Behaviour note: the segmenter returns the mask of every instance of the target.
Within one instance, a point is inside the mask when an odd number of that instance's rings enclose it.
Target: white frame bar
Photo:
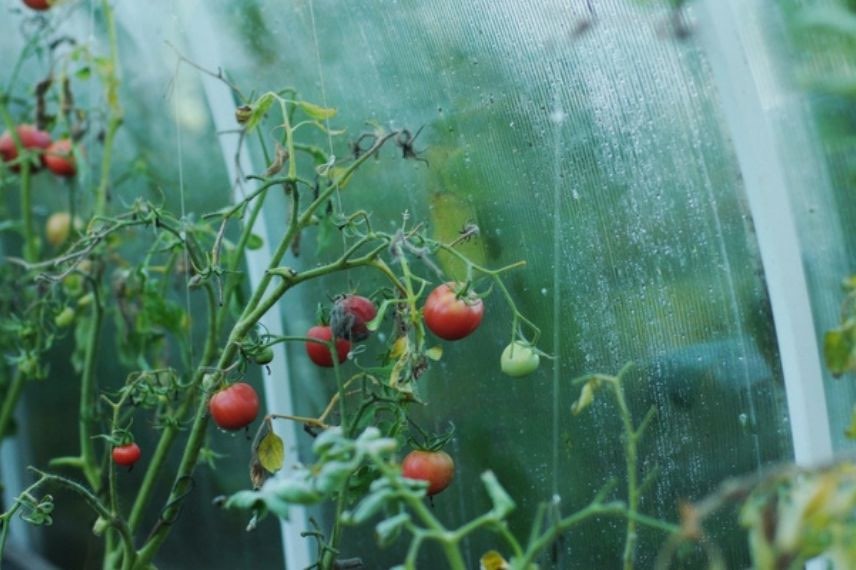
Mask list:
[[[700,18],[698,33],[709,60],[744,181],[745,189],[756,231],[773,313],[785,383],[796,464],[814,466],[832,460],[833,452],[821,361],[797,229],[788,191],[788,182],[761,92],[769,85],[760,85],[749,63],[750,56],[756,61],[766,55],[747,48],[741,30],[743,19],[752,17],[753,6],[744,0],[704,0],[697,5]]]

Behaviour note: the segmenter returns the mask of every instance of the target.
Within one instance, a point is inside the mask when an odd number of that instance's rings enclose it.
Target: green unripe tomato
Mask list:
[[[273,361],[274,355],[273,351],[271,347],[264,347],[254,352],[252,356],[255,363],[259,365],[266,365]]]
[[[57,327],[62,328],[67,327],[73,323],[75,316],[75,311],[71,306],[66,306],[62,311],[55,316],[54,321]]]
[[[532,346],[519,341],[514,341],[505,348],[502,353],[500,362],[502,372],[513,377],[521,377],[532,373],[539,367],[540,361],[540,357],[536,350]]]

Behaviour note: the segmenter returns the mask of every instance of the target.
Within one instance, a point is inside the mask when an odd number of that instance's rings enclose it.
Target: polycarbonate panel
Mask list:
[[[393,148],[365,167],[340,195],[345,207],[371,209],[375,224],[397,223],[403,210],[448,236],[470,219],[483,228],[475,253],[493,267],[525,258],[528,267],[509,276],[509,285],[522,310],[543,328],[542,348],[558,357],[533,376],[515,381],[499,373],[498,356],[508,339],[508,310],[496,294],[487,301],[487,323],[471,339],[447,346],[443,361],[418,382],[428,404],[417,420],[440,431],[453,421],[458,431],[450,450],[459,464],[456,484],[434,500],[435,511],[452,527],[488,508],[477,476],[490,468],[521,504],[511,520],[512,530],[524,537],[536,505],[558,493],[566,512],[582,507],[605,480],[624,477],[619,417],[607,401],[575,418],[569,408],[579,393],[569,380],[586,372],[615,372],[628,360],[638,363],[628,387],[636,421],[654,404],[659,414],[642,449],[644,469],[659,468],[658,480],[642,503],[645,511],[674,521],[678,500],[700,498],[724,478],[792,457],[784,391],[758,250],[735,158],[707,60],[693,36],[681,41],[671,32],[669,12],[620,1],[598,3],[595,25],[580,33],[585,14],[558,2],[540,2],[536,8],[515,2],[345,3],[319,0],[282,7],[271,1],[258,4],[262,19],[234,10],[223,21],[233,32],[225,42],[225,67],[239,83],[260,91],[290,84],[305,98],[339,109],[334,123],[356,137],[367,120],[422,131],[417,143],[429,164],[399,161]],[[545,566],[567,568],[616,567],[621,553],[622,522],[613,520],[585,524],[566,537]],[[314,306],[347,289],[372,290],[375,276],[353,271],[343,279],[296,289],[282,316],[292,333],[303,334],[315,318]],[[319,414],[333,388],[331,375],[313,371],[299,347],[291,351],[297,414]],[[344,543],[342,556],[361,556],[372,567],[386,567],[402,559],[402,547],[377,551],[368,528]],[[749,563],[733,516],[724,516],[711,526],[735,566]],[[643,530],[638,567],[650,566],[663,536]],[[470,565],[496,543],[488,533],[466,543]],[[288,265],[312,266],[315,235],[303,235],[300,257]],[[421,566],[442,567],[438,552],[427,551]],[[270,210],[269,224],[282,223],[284,207]],[[340,143],[331,150],[339,157],[349,151]]]
[[[471,339],[445,344],[444,357],[418,383],[426,405],[414,419],[439,432],[454,422],[457,434],[449,446],[459,468],[454,486],[434,499],[434,513],[452,528],[489,508],[478,475],[490,468],[519,504],[509,524],[523,539],[538,503],[560,496],[565,514],[585,505],[608,479],[626,477],[615,405],[605,399],[577,417],[569,411],[580,390],[569,381],[586,372],[616,373],[628,360],[636,363],[626,389],[636,421],[653,405],[658,414],[640,448],[641,467],[659,472],[641,507],[646,514],[675,521],[678,501],[700,499],[725,478],[793,457],[783,376],[758,243],[736,153],[711,59],[722,55],[696,32],[707,23],[690,8],[678,19],[665,2],[610,0],[587,2],[496,0],[401,2],[394,0],[221,0],[117,4],[126,120],[118,142],[119,163],[144,156],[151,168],[117,191],[116,199],[131,201],[136,195],[159,196],[178,208],[182,180],[188,211],[207,211],[229,200],[230,183],[217,140],[211,117],[233,109],[210,108],[197,71],[177,63],[176,54],[212,53],[245,94],[295,87],[303,98],[339,109],[332,124],[356,138],[369,121],[421,131],[415,145],[427,162],[403,161],[394,147],[368,162],[337,199],[347,208],[371,210],[373,222],[393,228],[404,212],[446,238],[472,220],[483,230],[467,251],[493,268],[526,259],[527,267],[508,275],[508,285],[521,310],[543,329],[541,349],[556,356],[532,376],[514,380],[499,373],[499,354],[508,341],[509,310],[495,292],[487,301],[487,321]],[[850,59],[839,56],[851,41],[805,25],[805,10],[844,5],[838,1],[769,3],[749,0],[735,22],[774,135],[799,236],[815,322],[814,336],[836,324],[839,281],[856,266],[856,203],[852,196],[852,107],[848,93],[833,92],[823,79],[851,77]],[[215,474],[201,468],[193,495],[158,561],[158,567],[281,567],[278,524],[268,518],[254,534],[244,534],[245,515],[211,510],[210,497],[246,487],[246,441],[220,441],[216,450],[230,453]],[[625,533],[622,519],[590,521],[566,535],[541,563],[544,568],[617,568]],[[369,291],[380,284],[375,275],[355,271],[290,291],[281,309],[286,331],[302,335],[314,321],[316,305],[345,290]],[[333,377],[309,364],[301,346],[291,346],[289,364],[296,415],[318,415],[334,389]],[[26,409],[40,419],[26,431],[35,464],[55,455],[42,416],[47,404],[58,423],[70,397],[51,384],[33,386]],[[362,557],[368,568],[385,568],[402,560],[405,543],[380,551],[369,528],[347,529],[341,555]],[[733,512],[723,512],[708,528],[727,554],[728,567],[748,567],[745,538]],[[831,429],[839,449],[855,395],[852,383],[826,378]],[[89,536],[83,513],[73,520],[62,517],[42,536],[47,555],[69,557],[68,537]],[[97,1],[64,6],[63,25],[101,38],[104,31],[91,28]],[[317,253],[318,234],[308,231],[286,264],[304,268],[335,255],[335,247]],[[0,18],[0,52],[17,51],[22,13]],[[289,213],[283,197],[274,194],[264,212],[275,243]],[[643,529],[636,567],[650,568],[664,535]],[[487,532],[464,544],[469,567],[498,542]],[[315,142],[341,158],[349,153],[344,139],[329,140],[319,133]],[[81,541],[72,565],[97,563],[91,545]],[[419,568],[444,568],[440,552],[427,548]],[[297,455],[309,463],[311,439],[303,435]],[[22,80],[36,81],[46,69],[26,68]],[[203,9],[214,28],[196,34]],[[127,372],[106,366],[100,376],[121,378]],[[330,524],[331,511],[313,512],[324,528]],[[262,153],[250,142],[259,172],[265,168]],[[97,109],[97,91],[80,95]],[[382,351],[382,334],[366,350]],[[97,169],[98,153],[93,149],[89,167]],[[12,71],[0,64],[0,82]],[[228,540],[229,549],[208,547]]]

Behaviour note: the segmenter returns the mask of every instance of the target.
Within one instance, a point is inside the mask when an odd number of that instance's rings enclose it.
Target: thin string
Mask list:
[[[183,255],[186,274],[190,277],[191,265],[186,229],[186,204],[183,161],[183,145],[181,124],[179,120],[179,101],[180,93],[179,86],[181,65],[176,67],[172,93],[174,114],[174,122],[176,130],[176,142],[178,153],[178,165],[179,187],[181,222],[181,238],[183,242]],[[193,326],[193,318],[191,309],[190,290],[190,279],[186,279],[185,284],[185,307],[188,320],[188,335],[189,341],[188,346],[190,362],[194,362],[194,345],[192,336]],[[177,25],[180,21],[180,17],[175,10],[175,5],[173,5],[173,22]],[[174,30],[174,35],[178,35],[177,30]]]
[[[326,91],[326,84],[323,69],[320,51],[320,45],[318,37],[314,7],[314,0],[309,0],[309,7],[313,39],[321,94],[322,104],[325,108],[328,107]],[[330,126],[329,119],[325,118],[324,121],[326,130],[328,145],[328,152],[330,157],[334,157],[333,151],[332,136],[330,132]],[[342,212],[342,206],[340,189],[338,186],[335,193],[338,211]],[[343,248],[347,248],[347,240],[343,231],[341,234]],[[350,270],[347,270],[345,274],[350,275]]]
[[[564,118],[564,113],[559,106],[558,96],[554,86],[552,119],[554,132],[554,148],[553,221],[553,274],[552,278],[553,326],[553,352],[555,356],[552,373],[552,437],[553,455],[552,459],[553,477],[553,496],[558,497],[559,449],[559,384],[561,357],[561,338],[559,333],[561,326],[560,297],[560,247],[562,234],[561,229],[561,198],[560,189],[561,175],[560,148],[562,123]]]

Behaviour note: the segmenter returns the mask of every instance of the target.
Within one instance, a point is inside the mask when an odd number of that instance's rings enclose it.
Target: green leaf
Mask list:
[[[322,107],[315,104],[304,101],[297,101],[296,103],[301,109],[305,113],[310,117],[317,120],[324,120],[329,119],[336,115],[336,109]]]
[[[841,327],[828,331],[824,337],[824,354],[827,366],[832,374],[837,377],[847,372],[856,371],[856,320],[851,320],[844,323]]]
[[[309,481],[297,479],[271,479],[263,486],[262,491],[268,501],[270,497],[275,497],[289,503],[308,505],[315,504],[323,500],[324,496],[315,489]]]
[[[268,432],[259,444],[257,452],[259,461],[264,468],[270,473],[274,473],[281,469],[284,462],[285,453],[282,439],[273,432]]]
[[[250,234],[245,247],[249,250],[257,250],[261,248],[264,242],[263,238],[256,234]]]
[[[264,501],[260,492],[256,491],[244,490],[233,494],[228,498],[224,504],[224,507],[229,508],[235,508],[249,510],[260,505],[264,505]]]
[[[375,528],[378,541],[381,546],[387,546],[398,537],[401,531],[404,527],[411,519],[410,514],[403,512],[386,519],[378,523]]]
[[[380,511],[388,501],[392,499],[394,495],[390,490],[386,489],[381,491],[373,493],[365,497],[351,513],[349,513],[345,519],[349,524],[358,525],[363,523]]]
[[[504,518],[516,508],[516,504],[510,496],[501,485],[492,471],[485,471],[481,477],[482,481],[490,497],[493,504],[493,509],[499,518]]]
[[[245,125],[245,130],[248,134],[257,127],[263,119],[273,103],[277,100],[277,95],[271,92],[267,92],[260,97],[251,105],[252,111]]]
[[[341,487],[356,468],[352,463],[336,461],[332,461],[323,465],[316,477],[316,485],[318,490],[323,493],[332,493]]]
[[[316,241],[317,253],[321,253],[328,249],[334,243],[334,239],[338,233],[338,229],[333,221],[331,216],[325,216],[319,220]]]
[[[336,427],[324,431],[323,433],[316,438],[313,447],[313,451],[316,455],[321,456],[325,454],[335,446],[339,445],[344,439],[341,427]]]

